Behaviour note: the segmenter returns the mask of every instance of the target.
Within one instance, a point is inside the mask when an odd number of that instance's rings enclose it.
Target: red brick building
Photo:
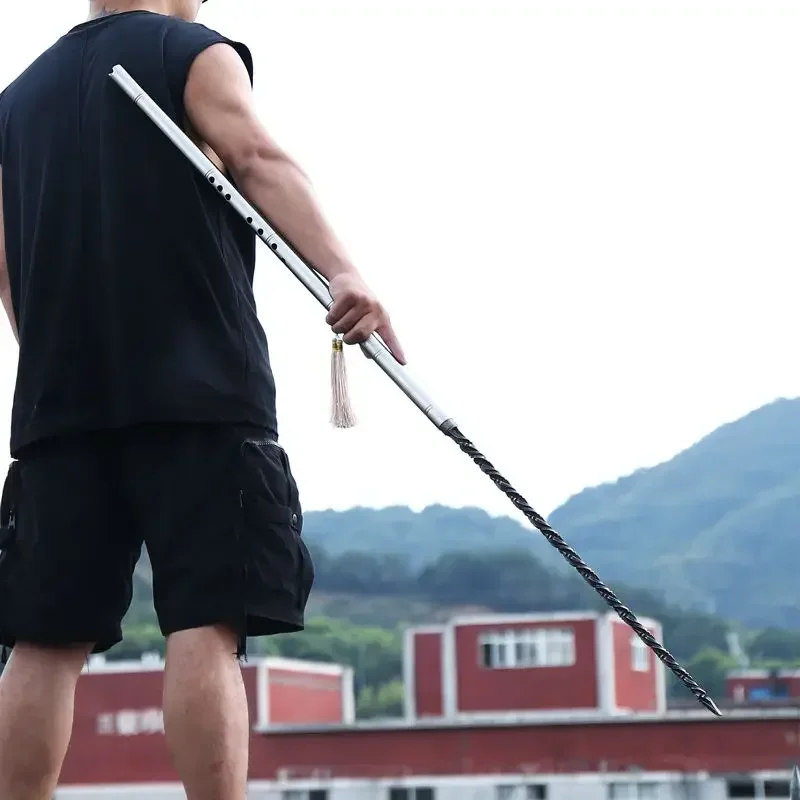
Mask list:
[[[654,655],[616,614],[554,613],[456,618],[445,624],[407,629],[404,652],[404,679],[406,687],[406,716],[407,720],[430,718],[470,718],[507,713],[593,713],[616,714],[641,711],[662,712],[666,710],[666,690],[664,668]],[[642,622],[659,640],[663,637],[660,623],[646,618]]]
[[[148,763],[151,757],[149,743],[163,732],[162,693],[164,663],[159,657],[145,658],[141,661],[107,661],[96,657],[91,659],[78,682],[73,732],[74,742],[64,767],[64,780],[71,781],[87,771],[109,771],[105,778],[112,780],[116,768],[112,761],[103,760],[96,764],[97,754],[107,746],[123,740],[131,743],[130,757],[132,765]],[[265,729],[276,725],[343,724],[354,723],[355,705],[352,668],[337,665],[278,658],[260,658],[243,665],[243,676],[254,728]]]
[[[727,677],[726,688],[727,697],[740,704],[746,703],[771,702],[785,702],[792,699],[800,698],[800,670],[779,669],[774,670],[760,669],[751,669],[730,672]]]
[[[535,721],[486,720],[480,723],[442,720],[408,723],[400,721],[322,725],[283,725],[254,730],[251,739],[250,800],[615,800],[724,800],[728,798],[787,798],[791,765],[800,762],[800,718],[795,710],[777,709],[770,711],[737,710],[718,720],[706,711],[642,713],[613,717],[603,715],[541,716]],[[56,800],[185,800],[161,732],[101,733],[94,726],[84,726],[76,732]]]
[[[665,673],[649,651],[643,654],[625,626],[612,615],[551,614],[457,619],[446,625],[408,631],[405,667],[409,688],[408,719],[355,722],[352,670],[340,666],[275,659],[255,660],[243,668],[252,721],[249,797],[253,800],[724,800],[728,798],[787,798],[791,766],[800,762],[800,708],[733,708],[720,719],[697,707],[681,712],[664,710]],[[74,734],[56,800],[180,800],[185,797],[165,746],[161,705],[162,663],[158,660],[119,664],[94,660],[78,683]],[[644,623],[660,638],[660,626],[650,619]]]

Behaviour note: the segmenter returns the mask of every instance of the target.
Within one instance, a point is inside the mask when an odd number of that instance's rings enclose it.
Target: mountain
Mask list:
[[[492,517],[486,511],[476,508],[456,509],[435,505],[416,512],[404,506],[379,509],[355,508],[340,512],[328,511],[304,513],[304,537],[324,547],[327,553],[337,556],[347,552],[366,552],[403,555],[408,558],[411,566],[417,568],[434,561],[444,553],[463,551],[467,552],[528,548],[534,536],[538,536],[535,530],[527,529],[509,517]]]
[[[770,625],[800,627],[800,586],[797,579],[800,552],[800,399],[783,400],[765,406],[734,422],[722,426],[666,463],[639,471],[616,482],[582,491],[553,513],[550,520],[601,575],[650,587],[666,596],[756,626]]]
[[[775,626],[800,627],[800,594],[796,567],[800,561],[800,399],[783,399],[765,406],[732,423],[726,424],[663,464],[638,471],[615,482],[583,490],[554,512],[549,521],[606,582],[646,587],[675,603],[711,611],[754,627]],[[434,505],[418,513],[402,507],[377,510],[358,508],[343,512],[309,512],[305,519],[305,535],[335,557],[349,551],[404,555],[415,568],[434,561],[445,553],[529,549],[550,568],[569,569],[537,532],[506,517],[493,517],[480,509],[453,509]]]

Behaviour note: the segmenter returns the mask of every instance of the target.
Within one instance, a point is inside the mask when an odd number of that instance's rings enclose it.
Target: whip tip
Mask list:
[[[703,695],[698,698],[702,705],[710,711],[716,716],[721,717],[723,716],[721,711],[712,699],[706,695]]]

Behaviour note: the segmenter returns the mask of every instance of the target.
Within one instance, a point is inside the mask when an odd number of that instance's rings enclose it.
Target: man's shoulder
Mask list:
[[[226,41],[229,39],[224,34],[199,22],[191,22],[175,17],[168,17],[165,24],[168,32],[183,36],[199,39],[217,39],[221,41]]]
[[[244,43],[231,38],[222,33],[199,22],[190,22],[177,18],[170,18],[170,33],[165,37],[166,41],[175,41],[180,43],[197,53],[209,46],[217,43],[230,45],[241,57],[252,79],[254,71],[253,56],[248,46]]]

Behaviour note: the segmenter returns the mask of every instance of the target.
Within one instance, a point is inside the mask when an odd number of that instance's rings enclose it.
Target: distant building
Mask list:
[[[719,719],[694,704],[685,710],[665,710],[665,673],[661,665],[614,615],[561,613],[517,616],[464,617],[439,626],[411,629],[406,636],[405,667],[408,696],[405,719],[362,722],[354,719],[353,672],[349,667],[283,659],[256,659],[242,667],[252,720],[249,797],[253,800],[726,800],[730,798],[788,798],[790,770],[800,759],[800,726],[797,708],[731,708]],[[164,740],[161,701],[162,661],[147,657],[140,662],[109,662],[93,659],[78,682],[74,735],[55,800],[185,800]],[[660,625],[651,619],[642,621],[661,640]]]
[[[487,719],[480,723],[455,720],[362,722],[333,724],[253,726],[250,760],[249,800],[726,800],[730,798],[788,798],[790,769],[800,756],[800,729],[796,709],[735,710],[718,719],[702,709],[661,714],[541,716],[534,720]],[[77,729],[55,800],[185,800],[161,733],[129,730],[108,734],[83,726]],[[132,709],[136,699],[126,701]]]
[[[407,719],[440,718],[474,718],[511,714],[545,712],[621,714],[632,712],[662,712],[666,710],[665,670],[657,658],[616,614],[570,613],[459,617],[443,625],[409,628],[406,633],[404,655]],[[659,641],[663,637],[660,623],[645,618],[642,622]]]
[[[253,724],[257,726],[353,723],[355,717],[355,701],[353,687],[353,669],[339,665],[270,657],[251,659],[242,669]],[[157,656],[146,655],[141,660],[107,661],[101,657],[92,657],[83,671],[77,687],[74,731],[76,736],[99,737],[136,737],[164,731],[161,704],[164,662]]]
[[[729,672],[727,678],[727,697],[738,704],[766,702],[784,702],[794,699],[800,699],[800,670],[782,669],[769,670],[765,669],[750,669]]]

